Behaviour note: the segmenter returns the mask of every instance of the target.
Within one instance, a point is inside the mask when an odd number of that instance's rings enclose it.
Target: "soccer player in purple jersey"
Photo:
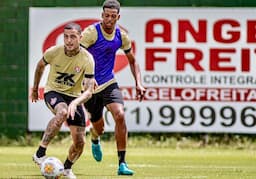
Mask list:
[[[98,85],[91,99],[85,103],[85,107],[90,114],[92,126],[91,130],[92,144],[92,153],[96,161],[102,161],[102,152],[100,142],[100,137],[104,132],[104,126],[103,111],[104,105],[111,113],[115,122],[115,135],[117,146],[117,153],[119,161],[118,175],[133,175],[134,172],[128,168],[125,158],[127,141],[127,130],[124,112],[124,103],[122,95],[113,73],[116,53],[120,47],[125,53],[129,63],[132,74],[135,80],[137,97],[140,101],[142,100],[146,91],[141,82],[141,75],[138,63],[136,61],[131,49],[131,42],[126,33],[116,24],[120,17],[119,10],[120,12],[120,3],[116,0],[106,0],[103,5],[102,21],[89,26],[82,32],[81,46],[85,47],[93,56],[95,63],[95,78]]]

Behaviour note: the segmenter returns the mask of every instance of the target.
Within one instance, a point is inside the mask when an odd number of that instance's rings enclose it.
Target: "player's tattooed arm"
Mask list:
[[[90,99],[94,90],[95,84],[95,79],[93,78],[85,78],[83,82],[84,87],[84,91],[80,96],[75,99],[69,104],[68,111],[68,115],[71,116],[72,120],[74,117],[77,106],[83,103],[84,103]]]
[[[94,90],[95,83],[95,79],[93,78],[85,78],[83,82],[84,90],[84,91],[81,96],[75,99],[74,102],[75,100],[77,104],[81,104],[84,103],[90,99]]]

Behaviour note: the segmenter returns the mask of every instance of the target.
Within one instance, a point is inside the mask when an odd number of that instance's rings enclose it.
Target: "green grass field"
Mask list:
[[[127,160],[130,168],[135,170],[135,176],[116,176],[117,166],[117,159],[115,146],[115,142],[102,142],[104,157],[102,162],[98,163],[92,158],[90,146],[90,142],[89,141],[82,156],[73,167],[74,172],[79,179],[123,179],[127,178],[138,179],[256,179],[256,154],[253,148],[232,149],[232,147],[183,147],[163,146],[149,143],[145,145],[136,145],[128,147],[127,154]],[[25,179],[37,179],[43,178],[40,174],[39,168],[32,162],[31,157],[37,147],[6,146],[0,146],[0,178]],[[56,156],[64,162],[68,148],[67,142],[61,142],[49,146],[47,153],[50,156]]]

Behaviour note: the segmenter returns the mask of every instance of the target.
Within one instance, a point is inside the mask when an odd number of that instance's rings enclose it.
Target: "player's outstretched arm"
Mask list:
[[[143,86],[141,80],[141,74],[139,66],[135,59],[135,58],[131,51],[129,52],[127,52],[126,55],[128,59],[131,71],[134,77],[136,84],[136,96],[139,101],[142,101],[143,97],[144,99],[144,95],[146,91],[146,90]]]
[[[85,78],[83,83],[84,85],[84,92],[78,97],[71,102],[68,107],[68,116],[71,116],[72,119],[74,119],[75,114],[77,106],[83,103],[84,103],[91,98],[92,94],[94,90],[95,82],[94,78]]]
[[[43,57],[37,64],[37,65],[34,75],[34,82],[32,90],[31,97],[32,102],[37,102],[38,98],[38,87],[42,77],[42,75],[44,71],[46,64],[45,60],[44,59]]]

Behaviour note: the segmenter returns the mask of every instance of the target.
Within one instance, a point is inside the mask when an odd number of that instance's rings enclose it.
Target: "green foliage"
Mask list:
[[[129,145],[134,146],[150,146],[178,148],[208,148],[206,147],[213,148],[224,148],[243,149],[256,148],[256,139],[254,135],[249,135],[227,134],[202,134],[194,133],[190,134],[184,133],[156,133],[138,134],[130,134]]]
[[[16,139],[11,139],[6,136],[2,134],[1,136],[0,134],[0,146],[26,146],[27,144],[27,140],[24,138],[26,137],[20,136]]]
[[[143,147],[152,146],[162,148],[221,148],[244,149],[256,149],[256,136],[252,135],[225,134],[200,134],[170,133],[130,133],[128,139],[128,146],[133,147]],[[39,143],[43,133],[39,132],[37,133],[28,133],[24,136],[20,136],[15,139],[9,138],[3,135],[0,135],[0,146],[37,146]],[[68,132],[60,132],[54,139],[51,143],[60,145],[64,144],[71,140]],[[109,142],[115,142],[114,133],[105,133],[101,138],[102,141]],[[90,141],[89,135],[87,132],[86,137],[87,142]]]

